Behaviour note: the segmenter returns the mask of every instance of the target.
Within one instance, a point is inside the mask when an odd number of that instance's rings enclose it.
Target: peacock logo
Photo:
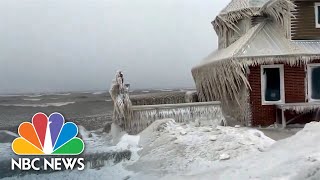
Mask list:
[[[26,122],[21,123],[18,129],[18,133],[20,136],[13,141],[12,145],[12,149],[16,155],[78,155],[82,153],[84,149],[84,142],[80,138],[76,137],[78,133],[78,128],[76,124],[72,122],[65,123],[64,116],[57,112],[53,113],[48,117],[45,113],[39,112],[34,115],[32,119],[32,123]]]

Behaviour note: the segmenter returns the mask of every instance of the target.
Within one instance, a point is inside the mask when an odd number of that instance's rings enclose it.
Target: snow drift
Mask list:
[[[144,178],[149,179],[148,174],[157,179],[167,174],[179,174],[181,175],[189,173],[191,171],[197,171],[212,168],[222,161],[241,157],[251,152],[261,152],[275,142],[273,140],[267,137],[261,132],[253,129],[245,128],[238,128],[209,125],[201,127],[194,123],[190,124],[178,124],[172,119],[166,119],[164,120],[159,120],[151,125],[140,134],[140,145],[144,148],[139,152],[140,156],[137,162],[130,166],[128,166],[128,169],[139,173],[137,179]]]
[[[107,134],[100,135],[87,133],[83,133],[83,138],[87,144],[87,148],[85,153],[100,153],[112,151],[118,152],[127,150],[131,152],[130,160],[125,160],[118,163],[114,163],[106,162],[104,166],[96,169],[92,169],[88,168],[83,171],[60,172],[48,174],[32,175],[27,175],[20,178],[23,179],[56,179],[60,178],[75,179],[149,179],[251,179],[288,179],[292,180],[309,179],[320,179],[320,123],[311,123],[306,125],[305,128],[292,137],[276,142],[266,136],[261,132],[257,130],[249,128],[244,128],[224,127],[211,125],[200,126],[196,123],[183,124],[177,123],[171,119],[166,119],[156,121],[138,135],[134,136],[124,134],[116,145],[112,145],[111,139]]]
[[[255,152],[249,154],[239,159],[236,159],[216,164],[214,168],[202,173],[191,172],[187,175],[181,176],[167,176],[163,179],[239,179],[281,179],[285,180],[320,179],[320,122],[313,122],[306,125],[305,128],[292,137],[276,142],[269,148],[266,151],[257,153]]]

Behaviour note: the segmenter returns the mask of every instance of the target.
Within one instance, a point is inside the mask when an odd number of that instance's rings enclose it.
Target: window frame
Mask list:
[[[312,81],[311,83],[312,79],[311,77],[312,75],[312,68],[316,67],[320,67],[320,63],[315,63],[311,64],[308,64],[307,67],[307,77],[308,81],[307,79],[308,85],[307,84],[308,92],[307,90],[308,94],[308,102],[320,102],[320,99],[312,99],[311,94],[312,96]]]
[[[314,9],[315,7],[315,22],[316,28],[320,28],[320,23],[317,22],[319,22],[319,18],[320,18],[318,13],[319,13],[318,7],[319,9],[320,7],[320,2],[315,2]]]
[[[284,65],[282,64],[277,64],[275,65],[261,65],[260,68],[261,76],[260,80],[261,84],[261,99],[262,105],[274,105],[281,104],[285,103],[285,93],[284,76]],[[280,100],[278,101],[266,101],[265,98],[265,93],[266,83],[263,72],[265,68],[279,68],[280,72]]]

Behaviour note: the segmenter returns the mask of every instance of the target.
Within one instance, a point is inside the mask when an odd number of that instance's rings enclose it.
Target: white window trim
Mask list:
[[[320,7],[320,3],[318,2],[316,2],[314,8],[315,6],[315,20],[316,28],[320,28],[320,24],[318,23],[319,21],[318,17],[319,19],[318,11],[318,7]]]
[[[284,78],[284,65],[282,64],[278,64],[276,65],[263,65],[259,66],[261,67],[261,99],[262,105],[272,105],[281,104],[285,103],[285,95]],[[263,72],[264,72],[263,69],[266,68],[279,68],[280,70],[280,94],[281,98],[280,101],[266,101],[265,98],[264,92],[266,84]]]
[[[312,99],[311,96],[312,92],[311,92],[312,90],[312,86],[311,88],[312,82],[311,82],[312,80],[311,75],[312,75],[311,71],[313,67],[320,67],[320,63],[316,63],[312,64],[308,64],[307,66],[307,70],[308,84],[308,102],[320,102],[320,99]]]

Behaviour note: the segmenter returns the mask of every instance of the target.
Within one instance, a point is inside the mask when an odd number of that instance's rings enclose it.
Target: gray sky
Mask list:
[[[217,47],[217,37],[210,23],[218,13],[229,1],[200,0],[0,0],[0,93],[46,92],[51,91],[78,91],[108,89],[116,70],[120,69],[124,71],[126,78],[134,89],[149,88],[192,87],[194,83],[191,74],[191,68]]]

